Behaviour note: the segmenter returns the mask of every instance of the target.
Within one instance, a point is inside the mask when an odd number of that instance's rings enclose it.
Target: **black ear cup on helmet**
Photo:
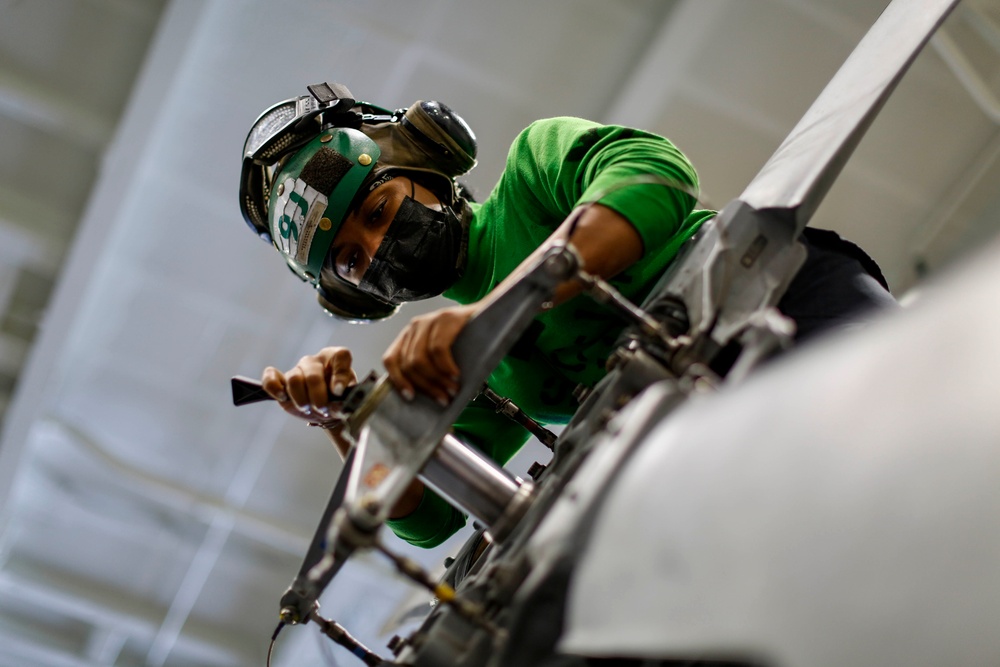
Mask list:
[[[409,107],[399,120],[399,132],[401,136],[395,140],[393,155],[398,166],[421,167],[435,170],[452,179],[470,171],[476,164],[477,143],[475,135],[465,121],[447,106],[437,101],[418,101]]]
[[[477,140],[472,130],[462,117],[455,113],[445,104],[435,101],[421,101],[419,105],[426,116],[432,120],[438,127],[444,131],[454,144],[450,146],[437,141],[439,148],[447,153],[458,153],[460,158],[468,164],[467,170],[474,166],[477,153]],[[404,123],[410,120],[404,116]]]
[[[350,285],[337,279],[329,280],[321,279],[317,289],[317,299],[319,303],[330,315],[339,319],[355,323],[365,323],[385,319],[395,314],[399,309],[398,305],[385,302]]]

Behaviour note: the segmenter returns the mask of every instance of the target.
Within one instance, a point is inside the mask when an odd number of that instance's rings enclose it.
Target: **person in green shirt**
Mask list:
[[[698,176],[688,159],[666,138],[640,130],[567,117],[537,120],[515,138],[499,181],[484,202],[473,202],[455,179],[474,165],[476,139],[466,124],[445,105],[423,101],[395,113],[353,99],[345,88],[332,84],[296,101],[293,115],[286,101],[265,112],[251,131],[244,150],[241,202],[246,223],[279,250],[294,273],[316,289],[321,304],[334,315],[348,320],[376,320],[393,314],[401,303],[443,295],[457,304],[416,318],[407,324],[382,358],[389,377],[405,399],[420,391],[446,405],[458,388],[459,370],[451,356],[451,344],[466,322],[485,306],[498,287],[516,278],[532,260],[557,241],[572,240],[586,271],[607,280],[633,302],[642,302],[680,248],[714,212],[697,208]],[[566,423],[576,408],[570,394],[577,385],[592,386],[604,375],[604,365],[623,326],[619,319],[583,295],[576,280],[558,287],[552,307],[536,316],[531,343],[508,355],[488,378],[489,386],[544,424]],[[286,373],[270,366],[262,374],[262,386],[291,415],[322,425],[343,455],[348,447],[328,396],[338,397],[356,381],[348,349],[331,347],[307,356]],[[425,548],[440,544],[465,523],[465,517],[417,481],[393,510],[389,527],[408,542]],[[472,402],[454,425],[455,434],[500,464],[506,463],[527,440],[527,433],[489,407]]]

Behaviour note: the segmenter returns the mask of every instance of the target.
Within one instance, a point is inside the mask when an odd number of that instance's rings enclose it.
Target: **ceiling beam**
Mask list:
[[[163,102],[169,95],[199,21],[209,3],[177,2],[170,4],[163,17],[114,140],[107,150],[103,177],[93,192],[47,311],[43,327],[30,353],[0,432],[0,532],[4,529],[3,523],[13,484],[35,420],[47,407],[46,398],[52,394],[50,382],[54,370],[61,361],[68,333],[72,329],[85,294],[107,249],[107,239],[122,207],[122,192],[126,192],[143,168],[143,157],[133,150],[148,133],[148,128],[164,113]]]
[[[21,606],[37,614],[52,615],[55,626],[64,617],[89,625],[97,631],[105,630],[126,633],[133,638],[147,643],[152,641],[158,632],[166,611],[163,607],[132,597],[110,587],[74,574],[48,567],[21,557],[11,557],[0,571],[0,591],[13,607]],[[229,656],[234,664],[247,657],[247,637],[233,636],[203,623],[193,623],[177,636],[175,646],[178,656],[200,656],[208,662],[214,662],[220,656]]]
[[[120,457],[79,428],[59,418],[50,416],[39,421],[39,428],[44,430],[45,437],[56,437],[83,451],[97,463],[114,475],[114,480],[130,492],[160,506],[193,518],[210,526],[221,519],[232,525],[233,532],[279,553],[301,556],[308,548],[312,535],[298,532],[277,520],[246,509],[242,503],[235,503],[230,499],[220,498],[189,487],[175,480],[155,474],[139,467]],[[267,448],[269,452],[285,424],[283,413],[275,412],[265,422],[259,430],[268,434]],[[268,451],[261,454],[266,458]]]
[[[728,0],[683,0],[672,11],[658,33],[650,42],[644,54],[620,89],[616,102],[609,110],[606,122],[648,129],[655,127],[669,101],[687,78],[690,65],[710,38],[711,32],[729,6]]]
[[[150,25],[155,24],[160,15],[162,5],[156,2],[128,0],[88,0],[92,5],[105,8],[121,17],[130,21]]]
[[[96,152],[102,150],[114,134],[115,119],[95,110],[84,107],[72,96],[46,85],[37,77],[33,77],[8,65],[0,69],[0,113],[22,124],[57,136],[61,139],[84,147]]]
[[[49,645],[33,642],[14,632],[5,632],[3,645],[0,649],[0,663],[12,665],[29,665],[33,667],[106,667],[107,663],[98,663],[64,650]]]

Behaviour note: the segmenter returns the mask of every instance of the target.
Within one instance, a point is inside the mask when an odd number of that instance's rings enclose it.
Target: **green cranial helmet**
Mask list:
[[[348,128],[329,128],[288,158],[273,177],[267,211],[268,230],[275,246],[295,273],[315,286],[328,251],[352,203],[380,156],[379,146],[359,130]]]
[[[275,247],[295,274],[316,288],[320,304],[333,316],[352,321],[369,321],[388,317],[399,309],[339,278],[324,260],[352,205],[388,171],[403,170],[418,174],[449,205],[464,206],[456,178],[475,166],[476,138],[464,120],[440,102],[419,101],[407,108],[394,111],[355,99],[345,86],[335,83],[308,85],[309,95],[281,101],[264,111],[252,125],[244,144],[240,188],[240,207],[245,222],[256,235]]]

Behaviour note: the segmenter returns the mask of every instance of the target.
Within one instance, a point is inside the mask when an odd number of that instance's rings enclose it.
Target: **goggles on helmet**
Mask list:
[[[323,270],[317,289],[317,299],[321,307],[330,315],[340,320],[355,323],[367,323],[388,318],[398,312],[399,305],[386,302],[375,296],[359,290],[356,286],[345,281],[337,275],[331,266]]]
[[[240,208],[247,225],[266,242],[273,243],[273,236],[267,220],[268,203],[272,193],[273,180],[277,171],[288,157],[327,129],[333,127],[359,128],[362,123],[395,120],[397,116],[384,108],[355,100],[348,89],[343,85],[325,83],[308,86],[311,95],[285,100],[269,108],[256,119],[244,144],[242,169],[240,181]]]

